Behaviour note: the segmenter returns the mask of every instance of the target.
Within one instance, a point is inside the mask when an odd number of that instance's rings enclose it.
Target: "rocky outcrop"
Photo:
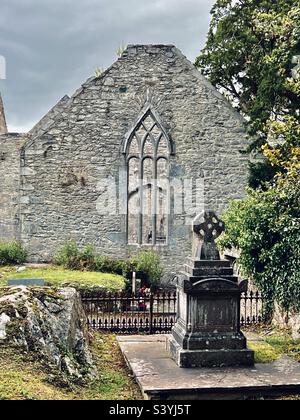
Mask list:
[[[78,292],[72,288],[64,288],[56,290],[48,288],[31,288],[19,287],[4,288],[0,289],[0,345],[14,345],[28,352],[33,352],[40,360],[44,360],[47,364],[56,367],[62,372],[74,378],[79,379],[94,377],[96,374],[93,368],[92,358],[88,346],[88,334],[85,315]]]

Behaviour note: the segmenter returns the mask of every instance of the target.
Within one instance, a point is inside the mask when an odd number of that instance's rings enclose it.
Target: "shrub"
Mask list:
[[[145,281],[152,287],[157,287],[161,279],[163,273],[163,269],[161,263],[160,257],[156,252],[152,251],[141,251],[137,256],[131,259],[130,263],[131,269],[134,268],[138,272],[142,273],[145,277]]]
[[[89,245],[85,247],[81,252],[78,247],[75,241],[69,241],[63,245],[54,258],[54,262],[58,265],[62,266],[67,269],[74,270],[89,270],[93,269],[95,256],[94,255],[94,251],[93,247]]]
[[[96,256],[94,250],[93,246],[89,245],[85,246],[82,250],[79,249],[75,241],[70,241],[65,243],[54,258],[55,264],[62,266],[67,269],[74,270],[97,271],[105,273],[123,274],[123,271],[125,263],[123,260],[114,259],[109,257],[103,256]]]
[[[89,245],[80,250],[74,241],[69,241],[60,249],[54,259],[55,263],[67,269],[74,270],[96,271],[100,272],[117,274],[129,277],[130,274],[134,271],[138,272],[146,283],[150,286],[155,287],[159,284],[163,271],[159,255],[153,251],[142,251],[136,256],[125,260],[112,258],[105,256],[95,256],[93,247]]]
[[[96,256],[94,260],[94,267],[95,271],[97,271],[105,273],[123,274],[124,269],[125,265],[125,261],[121,260],[119,260],[104,256]]]
[[[25,250],[19,242],[0,242],[0,265],[4,265],[23,264],[26,260],[27,256],[27,252]]]

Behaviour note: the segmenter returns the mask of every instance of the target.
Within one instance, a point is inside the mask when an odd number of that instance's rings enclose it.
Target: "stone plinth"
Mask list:
[[[234,275],[229,262],[220,260],[215,261],[194,259],[188,259],[185,269],[178,281],[178,318],[172,333],[172,337],[168,339],[167,348],[172,358],[182,368],[207,367],[238,366],[252,366],[254,362],[254,353],[247,349],[246,339],[240,330],[240,294],[244,290],[245,284],[238,284],[238,279]]]

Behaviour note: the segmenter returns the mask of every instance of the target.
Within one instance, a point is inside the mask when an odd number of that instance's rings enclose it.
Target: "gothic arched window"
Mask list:
[[[156,113],[149,107],[129,135],[126,142],[124,152],[126,156],[126,161],[128,177],[127,234],[128,243],[131,244],[147,245],[166,244],[168,240],[168,230],[170,201],[169,186],[169,163],[170,157],[173,153],[172,144],[166,132],[162,126]]]

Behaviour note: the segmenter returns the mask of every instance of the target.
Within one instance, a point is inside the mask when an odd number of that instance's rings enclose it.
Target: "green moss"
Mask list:
[[[8,339],[12,336],[14,340],[18,340],[22,338],[23,334],[22,332],[25,328],[26,327],[26,323],[24,320],[18,319],[12,319],[6,326],[6,332]]]
[[[56,303],[65,299],[64,296],[60,293],[58,291],[55,287],[39,288],[41,287],[32,287],[31,290],[32,293],[35,298],[42,302],[47,302]]]
[[[9,267],[0,267],[0,286],[6,286],[8,279],[36,278],[44,279],[49,286],[61,287],[62,286],[71,286],[76,288],[85,290],[86,289],[96,287],[113,292],[121,290],[125,287],[125,281],[123,277],[119,275],[98,272],[76,271],[67,270],[57,266],[49,266],[48,268],[38,269],[29,268],[17,274],[14,269]]]
[[[271,363],[275,361],[280,358],[281,354],[278,350],[267,343],[263,343],[249,342],[248,347],[255,352],[255,363]]]
[[[285,334],[281,334],[283,335],[273,335],[269,337],[266,338],[266,342],[270,344],[272,346],[279,352],[283,354],[285,354],[296,359],[299,363],[300,361],[300,340],[295,340],[291,339],[291,337]]]
[[[257,355],[258,363],[262,360],[272,361],[272,359],[276,360],[281,356],[286,355],[293,358],[300,363],[300,340],[293,340],[288,330],[281,330],[277,328],[272,328],[270,326],[266,327],[262,327],[254,331],[264,338],[265,343],[261,344],[253,343],[249,342],[249,347],[258,353]],[[274,358],[277,353],[278,357]]]

